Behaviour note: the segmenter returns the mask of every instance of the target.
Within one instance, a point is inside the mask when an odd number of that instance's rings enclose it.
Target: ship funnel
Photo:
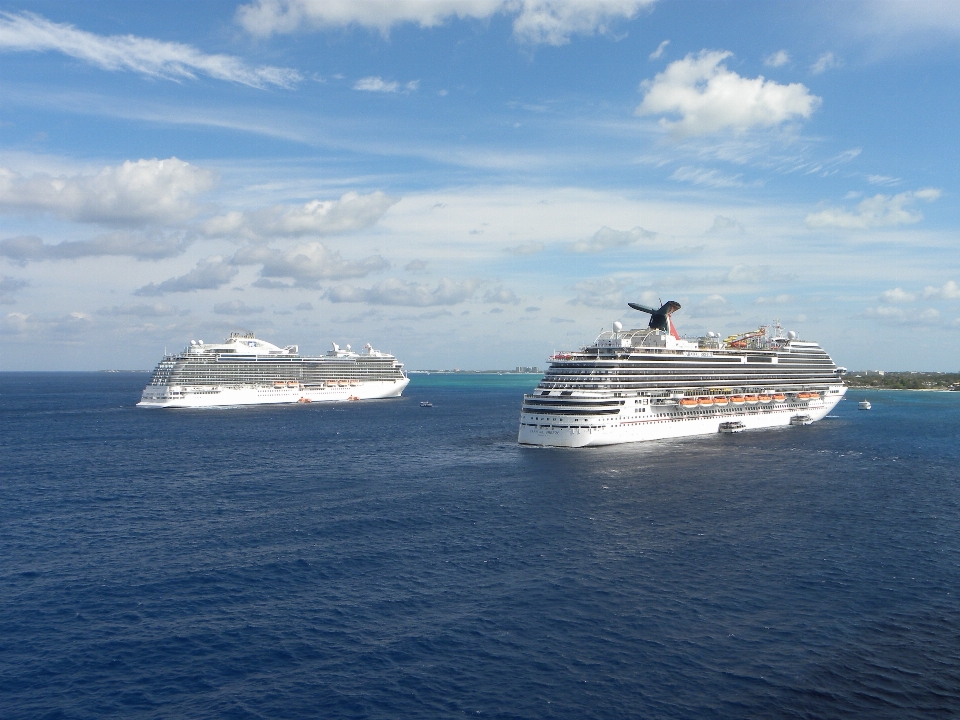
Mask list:
[[[661,330],[667,332],[671,332],[669,316],[681,308],[680,304],[674,301],[669,301],[660,308],[656,309],[635,303],[627,303],[631,308],[651,315],[648,327],[651,329]]]

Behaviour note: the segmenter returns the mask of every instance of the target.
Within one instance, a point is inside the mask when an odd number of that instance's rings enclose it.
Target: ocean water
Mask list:
[[[586,450],[521,449],[515,443],[521,394],[537,381],[533,376],[415,376],[403,399],[377,402],[199,411],[147,411],[134,408],[146,374],[4,374],[0,386],[0,718],[453,718],[943,718],[960,716],[960,393],[850,392],[832,416],[812,426]],[[857,411],[859,398],[870,397],[872,411]]]

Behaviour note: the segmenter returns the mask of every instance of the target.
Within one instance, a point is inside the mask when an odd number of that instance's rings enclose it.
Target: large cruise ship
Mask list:
[[[546,373],[534,392],[523,397],[518,443],[528,445],[574,447],[593,446],[810,423],[824,418],[847,392],[841,378],[846,368],[838,367],[817,343],[801,341],[794,332],[784,334],[778,325],[723,339],[712,333],[696,339],[681,339],[671,317],[681,306],[672,301],[657,309],[629,302],[631,308],[650,314],[648,327],[624,331],[619,322],[581,350],[554,354]]]
[[[409,382],[401,363],[392,355],[374,350],[368,343],[360,353],[352,351],[349,345],[342,349],[335,343],[326,355],[317,357],[301,356],[295,344],[281,348],[249,334],[233,333],[221,344],[204,344],[202,340],[192,342],[180,353],[164,357],[154,371],[150,382],[144,390],[138,406],[158,408],[191,408],[221,406],[359,400],[400,396]]]

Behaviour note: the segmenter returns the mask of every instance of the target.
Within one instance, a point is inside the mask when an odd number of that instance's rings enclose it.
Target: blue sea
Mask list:
[[[147,374],[2,373],[0,387],[0,714],[4,718],[943,718],[960,716],[960,393],[851,391],[832,416],[811,426],[584,450],[520,448],[516,443],[521,395],[536,383],[536,376],[416,376],[402,399],[344,404],[182,411],[136,409]],[[862,396],[874,403],[870,412],[856,410]]]

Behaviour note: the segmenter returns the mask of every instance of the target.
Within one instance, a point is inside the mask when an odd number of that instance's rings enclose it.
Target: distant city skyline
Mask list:
[[[957,203],[960,5],[925,2],[716,2],[633,0],[444,0],[396,3],[385,0],[249,0],[201,3],[0,3],[0,370],[152,368],[162,352],[243,329],[311,354],[349,343],[390,351],[411,368],[541,368],[552,351],[578,347],[618,320],[628,327],[647,323],[625,303],[677,300],[679,332],[734,334],[774,321],[821,345],[847,368],[957,371],[960,357],[960,210]]]

